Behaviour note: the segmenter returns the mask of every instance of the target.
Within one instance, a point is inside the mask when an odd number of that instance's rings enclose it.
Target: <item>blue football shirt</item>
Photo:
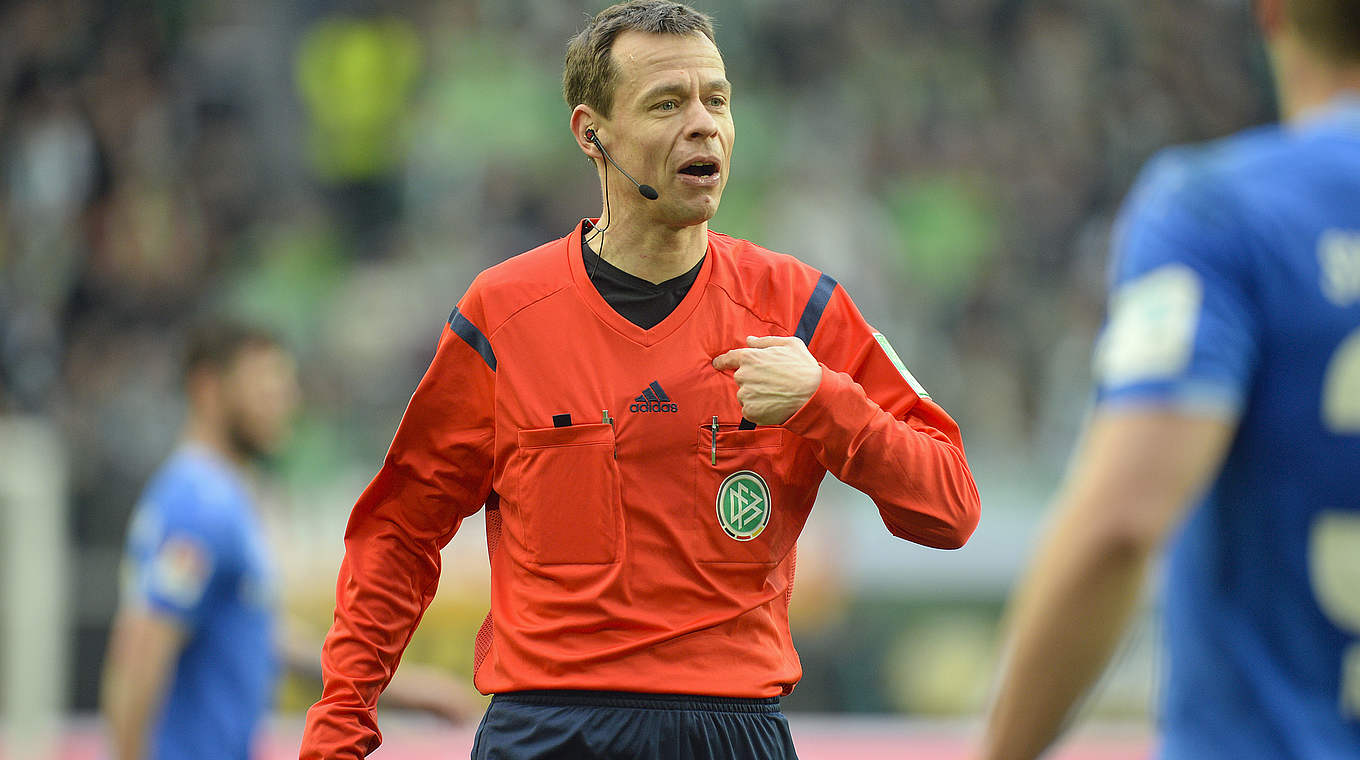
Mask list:
[[[261,528],[249,494],[236,472],[225,462],[201,448],[185,447],[176,452],[152,479],[134,514],[125,556],[124,602],[177,620],[187,632],[186,643],[176,665],[162,713],[157,718],[149,744],[154,760],[243,760],[250,756],[253,732],[270,705],[277,674],[272,573]]]
[[[1128,200],[1116,232],[1109,316],[1096,350],[1097,403],[1103,408],[1130,405],[1169,407],[1237,422],[1237,431],[1220,473],[1170,545],[1163,587],[1164,632],[1168,661],[1161,697],[1161,756],[1167,760],[1329,758],[1360,758],[1360,405],[1360,103],[1360,98],[1341,98],[1296,124],[1252,130],[1205,146],[1166,150],[1149,164]]]

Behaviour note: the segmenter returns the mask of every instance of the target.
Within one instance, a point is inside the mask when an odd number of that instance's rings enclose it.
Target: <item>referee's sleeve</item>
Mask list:
[[[837,478],[867,494],[878,507],[886,527],[895,535],[932,548],[960,548],[974,532],[980,517],[980,499],[964,453],[960,431],[953,419],[927,396],[884,337],[870,327],[843,289],[837,284],[830,290],[820,317],[805,341],[822,366],[822,381],[812,397],[784,425],[813,444],[819,462]]]
[[[323,696],[308,712],[300,754],[303,760],[362,758],[381,743],[375,712],[378,696],[390,680],[403,651],[434,594],[440,571],[440,549],[452,538],[464,518],[478,511],[489,496],[493,457],[493,408],[496,359],[487,335],[475,284],[451,315],[441,334],[433,361],[412,396],[382,466],[353,509],[345,535],[345,553],[337,584],[335,618],[322,650]]]

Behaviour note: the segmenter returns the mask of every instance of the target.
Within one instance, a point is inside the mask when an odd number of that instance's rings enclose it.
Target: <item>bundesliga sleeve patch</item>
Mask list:
[[[1360,300],[1360,231],[1329,229],[1319,238],[1318,253],[1322,292],[1335,305],[1346,308]]]
[[[172,536],[165,541],[148,563],[146,578],[146,590],[148,594],[185,608],[193,607],[201,600],[210,579],[212,570],[211,555],[199,541],[185,536]]]
[[[1185,265],[1173,264],[1158,268],[1117,288],[1111,296],[1108,323],[1097,344],[1093,372],[1101,385],[1118,386],[1144,381],[1172,379],[1188,367],[1191,359],[1203,301],[1203,286],[1199,275]]]
[[[874,331],[873,336],[892,363],[910,386],[921,398],[930,399],[930,395],[906,367],[885,336]]]

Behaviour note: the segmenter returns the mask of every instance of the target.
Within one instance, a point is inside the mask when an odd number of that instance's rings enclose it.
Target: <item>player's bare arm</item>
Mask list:
[[[480,696],[464,682],[422,663],[404,662],[382,694],[380,705],[384,707],[425,712],[454,724],[461,724],[478,718],[486,706]],[[297,619],[290,618],[285,621],[280,639],[280,652],[288,670],[297,676],[320,683],[324,678],[321,660],[322,640]]]
[[[1219,468],[1235,426],[1219,418],[1152,410],[1098,411],[1074,454],[1066,483],[1058,498],[1055,520],[1035,554],[1037,559],[1018,590],[1011,612],[1002,673],[989,716],[980,755],[984,760],[1027,760],[1036,757],[1057,738],[1071,709],[1101,673],[1122,636],[1139,598],[1149,562]]]
[[[422,663],[404,663],[381,695],[379,706],[427,713],[450,723],[460,725],[477,722],[486,707],[486,701],[463,681],[456,679],[439,669]]]
[[[737,399],[742,405],[744,418],[761,425],[779,425],[785,422],[812,397],[821,381],[822,368],[798,337],[769,336],[759,337],[752,336],[747,339],[748,348],[735,348],[714,359],[713,366],[720,371],[732,371],[737,387]]]
[[[143,610],[123,609],[115,620],[101,687],[100,703],[109,731],[114,760],[140,760],[148,756],[148,739],[152,722],[165,698],[173,668],[186,639],[186,633],[179,621]]]

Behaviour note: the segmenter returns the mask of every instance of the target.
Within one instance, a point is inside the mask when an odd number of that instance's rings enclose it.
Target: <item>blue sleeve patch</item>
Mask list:
[[[795,336],[805,343],[809,344],[815,332],[825,308],[837,285],[836,280],[828,275],[822,274],[812,294],[801,315]]]
[[[450,316],[448,322],[450,328],[472,348],[480,354],[494,373],[497,367],[497,361],[489,341],[486,336],[455,307]]]
[[[1217,178],[1198,171],[1195,165],[1172,153],[1151,164],[1127,202],[1114,241],[1115,260],[1107,318],[1095,351],[1094,373],[1097,384],[1097,402],[1102,405],[1156,405],[1229,416],[1239,413],[1259,357],[1257,313],[1252,298],[1249,246],[1234,215],[1234,200]]]
[[[230,572],[230,546],[222,525],[188,495],[180,495],[186,501],[177,501],[173,508],[159,509],[148,501],[139,506],[129,537],[124,593],[129,601],[172,616],[192,626],[200,620],[208,600],[210,586],[217,575]]]

